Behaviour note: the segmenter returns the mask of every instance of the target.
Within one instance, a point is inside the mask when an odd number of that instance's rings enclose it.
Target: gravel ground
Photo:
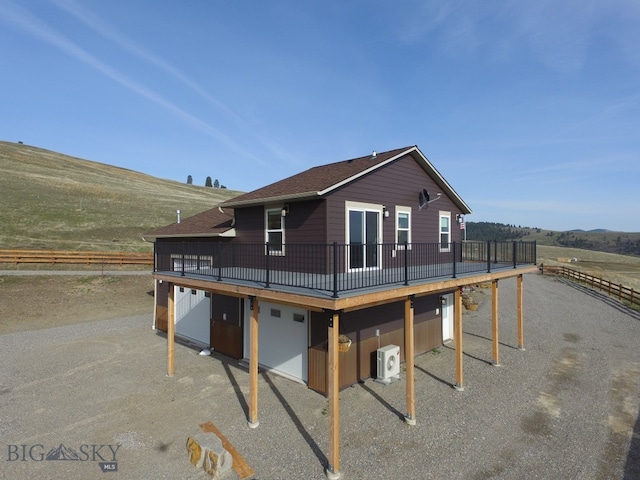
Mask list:
[[[416,358],[416,427],[407,426],[401,418],[405,411],[405,379],[386,386],[369,380],[341,392],[341,472],[344,479],[630,479],[640,478],[640,424],[638,420],[640,373],[640,315],[601,295],[550,277],[525,275],[525,352],[516,349],[515,280],[500,281],[500,366],[491,366],[491,290],[478,289],[473,295],[481,302],[478,311],[464,313],[464,392],[455,391],[455,352],[451,344]],[[222,355],[204,356],[186,346],[176,345],[176,375],[166,377],[166,339],[152,331],[150,314],[0,335],[0,439],[0,478],[207,479],[207,475],[191,466],[184,446],[188,436],[199,431],[200,423],[212,421],[255,469],[255,479],[322,479],[327,462],[328,423],[326,398],[300,385],[274,375],[261,374],[259,381],[259,428],[252,430],[247,427],[248,371]],[[78,452],[82,461],[38,461],[61,444]],[[99,463],[117,460],[117,472],[102,472]],[[223,478],[239,478],[232,471]]]

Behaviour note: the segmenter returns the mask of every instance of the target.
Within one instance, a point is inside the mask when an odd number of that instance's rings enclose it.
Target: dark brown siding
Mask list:
[[[451,199],[444,195],[438,200],[429,204],[426,209],[419,210],[418,198],[419,192],[426,188],[434,200],[437,193],[442,191],[411,156],[406,156],[373,172],[331,193],[327,198],[328,220],[328,242],[345,243],[345,201],[354,201],[386,206],[391,214],[383,222],[383,243],[395,243],[395,206],[412,207],[412,243],[430,243],[439,242],[439,211],[451,211],[452,231],[452,241],[459,241],[461,237],[455,221],[455,215],[460,212]]]
[[[346,313],[340,315],[340,333],[348,335],[353,342],[349,351],[340,354],[340,388],[344,388],[357,382],[377,375],[377,362],[376,355],[378,347],[393,344],[401,346],[401,360],[404,361],[404,306],[403,301]],[[442,344],[442,328],[441,313],[436,314],[436,308],[440,308],[439,295],[426,296],[414,299],[414,346],[416,355],[429,351]],[[313,389],[322,393],[326,393],[327,332],[329,315],[325,313],[312,312],[310,329],[311,345],[309,352],[309,371],[308,386]],[[380,334],[379,340],[376,334],[376,329]]]
[[[315,200],[302,202],[288,203],[289,211],[285,218],[285,243],[297,244],[302,243],[311,243],[322,244],[326,243],[325,229],[326,209],[325,200]],[[281,208],[284,203],[267,206],[240,208],[235,209],[237,241],[241,243],[265,243],[265,210],[269,208]]]
[[[157,285],[156,300],[156,329],[160,331],[167,332],[168,326],[168,283],[164,282]]]

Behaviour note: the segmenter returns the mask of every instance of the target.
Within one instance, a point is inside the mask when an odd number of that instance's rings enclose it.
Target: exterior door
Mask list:
[[[380,223],[381,215],[379,211],[355,209],[349,210],[349,270],[364,269],[371,269],[380,268],[380,242],[381,238],[380,231],[381,228]]]
[[[454,330],[454,294],[448,294],[441,297],[445,300],[441,307],[442,323],[442,339],[443,343],[453,340]]]

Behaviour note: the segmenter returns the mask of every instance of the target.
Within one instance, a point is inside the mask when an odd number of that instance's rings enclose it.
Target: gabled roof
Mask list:
[[[231,207],[239,207],[268,204],[278,202],[319,198],[340,187],[407,155],[411,155],[443,191],[445,195],[449,196],[465,215],[472,212],[468,206],[416,146],[412,146],[389,151],[315,167],[269,185],[223,202],[220,206]]]
[[[196,237],[235,237],[235,230],[233,227],[233,209],[223,209],[216,207],[184,219],[179,223],[174,223],[154,230],[144,235],[145,241],[153,241],[157,238]]]

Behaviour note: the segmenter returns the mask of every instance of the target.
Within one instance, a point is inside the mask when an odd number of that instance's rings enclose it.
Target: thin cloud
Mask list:
[[[220,141],[232,150],[241,155],[263,164],[267,164],[246,151],[221,131],[182,109],[144,86],[134,81],[118,71],[105,64],[25,10],[13,4],[10,8],[0,5],[0,19],[56,48],[70,56],[82,62],[140,96],[162,107],[173,114],[187,124],[198,129]]]
[[[292,164],[299,163],[298,158],[288,152],[278,145],[258,134],[249,127],[249,122],[217,98],[208,92],[188,77],[181,71],[157,55],[142,47],[94,14],[70,0],[50,0],[57,6],[73,16],[96,33],[102,36],[120,47],[127,52],[162,70],[177,80],[227,115],[248,134],[261,143],[273,154],[278,158]]]
[[[72,15],[95,32],[106,38],[119,46],[131,54],[138,57],[151,64],[163,70],[181,82],[206,100],[232,117],[239,123],[244,123],[243,119],[223,103],[202,88],[186,76],[179,70],[158,56],[141,47],[98,17],[70,0],[50,0],[60,8]]]

